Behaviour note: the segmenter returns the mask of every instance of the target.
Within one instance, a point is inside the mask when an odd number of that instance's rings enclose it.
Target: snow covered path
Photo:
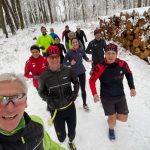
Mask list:
[[[133,73],[137,93],[137,97],[131,98],[129,95],[129,89],[125,78],[124,82],[127,100],[130,113],[129,114],[129,118],[127,123],[117,122],[116,129],[116,138],[117,138],[115,142],[111,142],[108,140],[107,133],[108,132],[107,119],[104,115],[103,109],[100,103],[94,103],[89,87],[88,83],[90,67],[90,63],[84,62],[87,70],[87,83],[86,87],[87,91],[87,101],[90,108],[90,112],[85,112],[82,107],[82,101],[80,92],[79,96],[76,101],[77,117],[77,122],[76,137],[75,142],[77,146],[78,150],[150,150],[150,131],[149,127],[150,123],[150,84],[150,66],[145,62],[137,57],[124,52],[122,48],[119,49],[123,52],[119,56],[126,61],[127,61]],[[40,34],[40,26],[36,26],[22,31],[20,30],[17,35],[13,36],[8,39],[0,39],[0,73],[5,72],[12,72],[23,73],[24,69],[24,65],[26,61],[30,55],[29,47],[36,41],[31,40]],[[28,106],[27,111],[31,114],[37,114],[42,117],[45,123],[46,128],[50,134],[52,138],[58,142],[54,129],[53,125],[49,127],[47,123],[50,117],[49,112],[46,111],[46,105],[41,99],[38,95],[36,90],[33,88],[31,80],[28,80],[29,91],[28,94]],[[91,28],[95,28],[97,25],[94,23],[86,23],[88,24],[79,23],[85,32],[87,36],[88,42],[94,38]],[[51,25],[46,25],[48,32],[50,27],[54,27],[56,33],[61,37],[61,34],[64,29],[65,24],[58,24]],[[68,24],[71,30],[74,31],[76,30],[76,23],[70,21]],[[67,145],[67,138],[64,145]]]

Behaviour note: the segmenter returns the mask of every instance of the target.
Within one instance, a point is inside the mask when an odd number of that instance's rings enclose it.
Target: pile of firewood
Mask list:
[[[148,57],[150,57],[150,7],[148,10],[144,12],[142,16],[140,16],[138,12],[133,11],[132,14],[125,13],[125,14],[122,13],[121,12],[119,17],[114,16],[109,18],[109,21],[107,21],[100,19],[100,27],[104,34],[104,38],[108,40],[112,40],[115,42],[121,43],[124,48],[130,51],[134,54],[140,57],[141,59],[148,60]]]

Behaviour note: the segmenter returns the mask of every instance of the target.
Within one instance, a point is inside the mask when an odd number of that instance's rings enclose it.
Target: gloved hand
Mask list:
[[[44,50],[46,48],[44,46],[40,46],[40,49]]]
[[[36,74],[32,76],[34,77],[32,78],[35,78],[39,79],[40,75]]]
[[[37,37],[34,37],[33,40],[37,40]]]
[[[69,98],[70,101],[75,101],[77,97],[77,94],[74,92],[72,92],[71,96]]]

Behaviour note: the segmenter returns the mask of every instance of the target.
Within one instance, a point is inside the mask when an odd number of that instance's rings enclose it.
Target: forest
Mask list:
[[[50,22],[51,24],[58,21],[65,22],[71,20],[76,20],[74,21],[83,20],[85,23],[89,19],[97,20],[98,16],[110,15],[113,12],[119,11],[132,8],[142,7],[146,6],[150,6],[150,0],[89,0],[91,1],[83,0],[31,0],[0,0],[0,32],[2,29],[2,31],[6,36],[7,39],[8,37],[8,33],[9,31],[14,35],[18,29],[23,29],[35,24],[39,24],[43,23],[45,24]]]

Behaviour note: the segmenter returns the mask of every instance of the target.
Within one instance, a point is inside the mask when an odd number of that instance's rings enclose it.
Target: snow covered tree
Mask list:
[[[0,27],[2,28],[3,32],[6,36],[7,39],[8,37],[8,33],[6,27],[4,16],[2,5],[2,4],[1,0],[0,1]]]

